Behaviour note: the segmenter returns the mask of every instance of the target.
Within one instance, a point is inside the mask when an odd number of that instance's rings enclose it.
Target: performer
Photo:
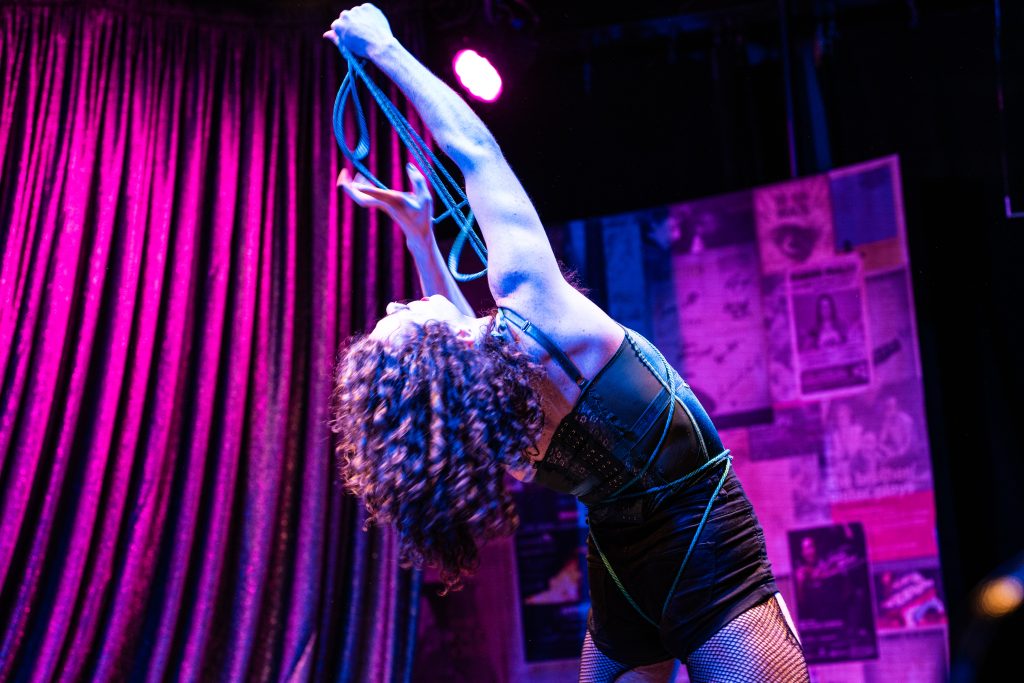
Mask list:
[[[384,14],[368,3],[343,12],[324,36],[377,65],[409,98],[438,144],[463,172],[467,195],[488,247],[488,284],[498,308],[491,315],[475,316],[447,269],[431,231],[431,197],[423,176],[410,166],[413,193],[380,189],[344,171],[338,181],[358,204],[385,209],[402,227],[428,297],[405,304],[393,302],[370,333],[351,342],[339,361],[331,427],[339,435],[340,471],[347,488],[364,499],[371,521],[394,524],[405,563],[437,565],[447,588],[456,588],[475,566],[481,541],[513,531],[518,518],[503,479],[505,471],[576,496],[589,507],[588,566],[592,604],[581,660],[580,681],[669,680],[677,659],[686,662],[692,681],[809,681],[800,644],[768,564],[763,534],[713,424],[688,387],[647,339],[620,325],[565,280],[536,211],[485,125],[459,96],[420,64],[393,36]]]

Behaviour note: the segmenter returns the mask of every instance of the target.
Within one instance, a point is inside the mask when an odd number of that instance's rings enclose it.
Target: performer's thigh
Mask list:
[[[686,662],[691,683],[708,683],[712,681],[729,681],[733,683],[808,683],[809,676],[801,645],[776,597],[773,597],[744,612],[727,624],[689,656]]]
[[[676,669],[676,659],[640,666],[631,667],[613,660],[600,651],[594,643],[588,629],[585,638],[581,658],[579,677],[579,683],[667,683],[673,680]]]

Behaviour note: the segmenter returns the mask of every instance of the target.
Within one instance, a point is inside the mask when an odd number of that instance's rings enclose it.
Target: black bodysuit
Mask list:
[[[496,332],[503,330],[502,318],[538,341],[583,390],[570,412],[561,420],[542,459],[535,464],[534,482],[577,497],[587,506],[591,534],[588,540],[588,565],[592,607],[587,624],[597,648],[612,659],[633,667],[674,658],[685,661],[688,655],[733,618],[778,591],[767,558],[763,532],[742,487],[730,468],[730,457],[710,419],[686,383],[647,339],[628,328],[618,350],[591,380],[584,378],[569,358],[544,333],[510,309],[501,308]]]

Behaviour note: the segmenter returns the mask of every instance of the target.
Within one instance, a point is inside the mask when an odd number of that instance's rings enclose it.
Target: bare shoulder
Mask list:
[[[550,337],[574,362],[585,376],[592,377],[618,349],[624,337],[623,328],[598,306],[564,280],[560,278],[547,287],[520,287],[512,295],[496,298],[498,306],[509,308],[525,318]]]

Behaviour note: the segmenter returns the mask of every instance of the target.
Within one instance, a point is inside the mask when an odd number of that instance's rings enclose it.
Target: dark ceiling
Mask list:
[[[776,19],[782,6],[791,17],[828,17],[834,14],[900,17],[913,22],[924,6],[929,12],[956,11],[992,3],[973,0],[637,0],[631,2],[595,2],[591,0],[379,0],[376,4],[392,18],[414,17],[423,22],[422,29],[430,31],[455,31],[475,23],[485,22],[548,35],[636,24],[654,20],[674,19],[694,27],[704,22],[747,18]],[[328,17],[356,4],[337,0],[165,0],[160,4],[251,16],[282,15],[295,19],[321,16]],[[125,4],[153,5],[143,0],[124,0]]]

